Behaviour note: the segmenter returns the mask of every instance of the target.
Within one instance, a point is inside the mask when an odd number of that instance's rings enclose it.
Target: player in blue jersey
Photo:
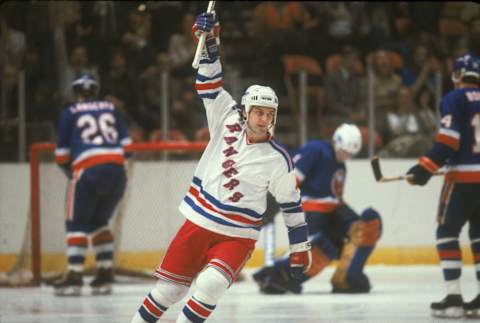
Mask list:
[[[334,293],[365,293],[370,291],[370,283],[363,271],[364,266],[375,245],[381,234],[381,220],[379,215],[373,208],[368,208],[359,215],[349,207],[343,199],[343,189],[346,176],[345,161],[359,152],[361,148],[361,133],[356,125],[343,124],[334,131],[332,143],[317,140],[311,141],[304,145],[293,158],[297,180],[301,191],[302,206],[305,212],[312,246],[312,267],[299,279],[292,279],[288,273],[287,259],[278,259],[272,267],[265,267],[255,273],[253,277],[260,287],[260,291],[267,294],[300,293],[302,289],[301,284],[319,273],[334,259],[339,259],[339,264],[331,280]]]
[[[93,294],[110,294],[113,280],[113,235],[108,225],[115,208],[123,194],[126,184],[126,175],[124,167],[124,145],[131,143],[126,126],[112,103],[104,100],[96,100],[99,85],[94,78],[88,75],[81,75],[71,84],[76,101],[63,111],[59,124],[57,146],[55,152],[56,161],[69,179],[67,192],[65,221],[68,264],[68,270],[62,279],[54,283],[55,294],[60,296],[69,295],[80,295],[83,282],[82,274],[87,250],[90,243],[95,254],[97,273],[91,284]]]
[[[442,301],[431,303],[432,315],[440,317],[460,317],[464,314],[469,317],[480,317],[480,162],[480,59],[467,54],[454,61],[452,79],[455,86],[454,90],[445,95],[441,102],[441,120],[439,129],[432,149],[419,159],[419,162],[410,169],[407,174],[411,175],[409,182],[414,185],[425,185],[436,170],[445,165],[447,170],[441,194],[437,218],[438,225],[436,230],[437,248],[446,285],[447,295]],[[462,262],[462,254],[459,242],[459,235],[466,222],[469,222],[469,235],[475,266],[479,295],[468,303],[464,303],[461,294],[460,281]]]

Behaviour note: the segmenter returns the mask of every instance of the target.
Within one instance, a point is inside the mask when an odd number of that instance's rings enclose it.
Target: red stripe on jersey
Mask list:
[[[217,81],[212,83],[196,83],[195,85],[195,89],[198,90],[209,90],[219,88],[221,85],[222,87],[222,80]]]
[[[480,171],[471,172],[461,171],[449,171],[445,176],[445,180],[450,180],[454,182],[469,183],[480,183]]]
[[[330,202],[319,202],[309,201],[306,201],[302,202],[302,207],[305,212],[319,212],[326,213],[333,212],[339,205],[338,203]]]
[[[73,169],[76,171],[82,169],[88,168],[101,164],[111,163],[123,165],[124,161],[124,159],[123,155],[115,154],[108,154],[104,155],[98,155],[90,157],[76,163],[74,163]]]
[[[158,318],[163,314],[163,310],[162,312],[157,306],[156,308],[155,304],[152,304],[148,297],[146,297],[143,303],[143,304],[148,310],[150,312],[156,316]]]
[[[460,259],[461,257],[461,252],[458,250],[439,250],[439,255],[441,259]]]
[[[440,143],[444,144],[457,151],[459,148],[459,139],[440,133],[438,133],[435,138],[436,141]]]
[[[85,237],[73,236],[67,238],[67,245],[72,246],[88,247],[88,239]]]
[[[190,299],[187,303],[187,306],[194,312],[199,316],[203,318],[207,318],[210,315],[211,311],[205,308],[201,305],[197,303],[194,299]]]
[[[439,168],[439,166],[429,158],[425,156],[423,156],[419,159],[419,163],[420,165],[431,173],[432,173],[436,172]]]
[[[193,195],[200,204],[207,209],[211,211],[222,215],[232,220],[240,222],[246,224],[257,226],[261,226],[262,222],[262,220],[250,220],[243,217],[239,215],[232,214],[228,214],[220,211],[212,207],[206,200],[199,196],[199,191],[192,186],[191,186],[189,190],[189,193]]]

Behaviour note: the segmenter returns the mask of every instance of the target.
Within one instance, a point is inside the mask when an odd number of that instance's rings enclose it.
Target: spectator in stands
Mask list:
[[[172,75],[179,76],[186,76],[191,74],[191,65],[196,48],[196,45],[191,36],[191,27],[195,20],[195,16],[190,13],[186,13],[182,19],[182,32],[173,34],[170,39],[168,49],[169,58],[171,63],[171,69]]]
[[[368,42],[367,37],[370,30],[370,25],[367,14],[366,5],[364,2],[326,2],[317,1],[313,2],[304,2],[304,6],[307,8],[307,12],[312,16],[312,19],[307,27],[310,31],[309,36],[310,40],[308,45],[314,47],[313,52],[318,55],[320,55],[319,59],[322,60],[329,55],[340,51],[343,46],[350,44],[357,46],[368,46]]]
[[[140,83],[140,100],[141,102],[138,113],[141,119],[141,126],[145,129],[147,133],[160,126],[161,124],[162,84],[162,73],[169,73],[170,69],[170,60],[167,53],[157,53],[155,63],[149,66],[139,77]],[[177,89],[178,85],[173,83],[171,89]],[[170,93],[171,97],[176,97],[177,93]],[[169,81],[174,81],[171,77]]]
[[[269,82],[278,81],[271,86],[275,88],[283,88],[283,83],[281,82],[283,75],[281,59],[282,55],[289,54],[304,54],[306,45],[304,36],[306,27],[309,22],[310,18],[303,6],[300,2],[290,1],[283,2],[279,1],[274,1],[270,2],[266,1],[258,4],[255,8],[253,14],[253,31],[255,35],[255,48],[259,51],[255,61],[258,66],[257,70],[261,73],[256,77]]]
[[[18,110],[18,89],[17,85],[18,77],[18,70],[16,65],[7,63],[1,66],[0,95],[0,156],[3,161],[14,161],[17,155],[18,126],[17,122]]]
[[[433,97],[435,94],[435,85],[436,87],[435,73],[440,69],[440,63],[432,54],[430,48],[425,44],[417,44],[414,49],[412,55],[405,66],[401,71],[402,81],[403,85],[410,87],[411,90],[414,97],[419,96],[421,91],[426,91]]]
[[[12,27],[7,21],[7,17],[0,11],[0,63],[11,63],[20,66],[23,64],[25,49],[26,51],[26,38],[24,33]]]
[[[432,145],[434,136],[436,129],[436,120],[430,108],[424,105],[428,102],[424,100],[429,97],[423,93],[422,103],[423,105],[421,109],[414,101],[413,91],[407,87],[403,87],[399,89],[397,97],[397,107],[396,111],[390,111],[387,116],[389,134],[389,138],[393,138],[387,145],[380,154],[382,157],[412,157],[416,156],[421,152]]]
[[[395,74],[387,53],[385,50],[377,50],[373,56],[373,71],[375,76],[374,93],[376,124],[377,131],[381,134],[383,142],[387,142],[390,140],[389,135],[387,117],[388,113],[396,111],[396,100],[398,92],[401,86],[401,79],[399,75]]]
[[[154,48],[151,39],[152,30],[151,25],[151,16],[146,10],[145,6],[140,5],[130,10],[128,17],[128,29],[121,35],[122,44],[125,46],[127,58],[132,67],[139,73],[147,68],[148,64],[154,60]]]
[[[357,50],[349,46],[344,46],[337,66],[331,71],[327,65],[327,74],[325,80],[325,86],[327,109],[326,116],[334,128],[343,122],[359,124],[364,124],[366,120],[365,107],[365,94],[364,81],[360,74],[359,67],[361,63]]]
[[[138,112],[138,88],[136,80],[129,70],[127,60],[124,51],[120,49],[116,49],[111,57],[108,69],[102,73],[102,87],[100,90],[101,96],[114,103],[116,107],[123,116],[129,128],[141,128],[142,121]]]
[[[477,17],[472,18],[470,22],[469,23],[469,31],[468,35],[469,39],[469,46],[470,52],[478,57],[480,57],[480,16],[475,16]]]

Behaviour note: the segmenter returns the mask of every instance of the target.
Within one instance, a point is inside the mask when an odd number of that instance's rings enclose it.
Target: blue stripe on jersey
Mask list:
[[[282,210],[292,208],[297,207],[301,205],[301,200],[300,200],[296,202],[280,203],[279,205],[281,209],[282,207]]]
[[[223,225],[240,228],[245,228],[254,229],[258,231],[262,228],[251,226],[247,226],[237,225],[214,216],[206,212],[201,208],[197,205],[195,203],[192,199],[187,196],[185,196],[184,201],[188,204],[189,204],[192,209],[198,213],[215,222]]]
[[[288,234],[289,238],[289,242],[290,244],[294,244],[304,242],[306,241],[308,234],[308,228],[306,224],[301,226],[293,228],[289,228]]]
[[[211,93],[199,94],[199,97],[203,99],[216,99],[216,98],[220,92],[221,91],[216,91],[218,92]]]
[[[302,206],[301,208],[300,206],[292,209],[281,210],[285,213],[298,213],[303,212]]]
[[[293,163],[289,155],[286,150],[273,140],[270,140],[269,142],[275,150],[277,150],[285,159],[287,163],[288,168],[288,172],[290,172],[293,168]]]
[[[213,76],[209,77],[210,76],[206,76],[199,74],[197,74],[196,79],[197,80],[201,82],[209,81],[223,76],[223,72],[221,72]]]
[[[192,182],[200,188],[200,193],[204,195],[209,202],[210,202],[218,208],[227,211],[242,213],[243,213],[258,219],[262,218],[262,215],[250,209],[246,208],[241,208],[229,205],[224,204],[215,199],[215,198],[205,191],[203,189],[202,184],[202,180],[197,177],[193,177],[193,178]]]
[[[218,58],[219,57],[216,57],[212,59],[208,58],[209,59],[205,58],[200,60],[199,64],[211,64],[215,62]]]

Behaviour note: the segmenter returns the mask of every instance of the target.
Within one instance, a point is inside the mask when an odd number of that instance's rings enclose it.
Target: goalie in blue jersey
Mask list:
[[[124,145],[131,143],[126,126],[114,105],[108,101],[95,99],[99,87],[96,80],[90,75],[82,75],[73,81],[72,87],[76,101],[68,106],[62,113],[59,124],[57,146],[55,152],[56,161],[69,179],[67,193],[65,219],[68,264],[65,276],[54,284],[55,294],[59,296],[80,295],[83,282],[82,276],[86,253],[90,244],[95,254],[97,273],[91,284],[92,294],[110,294],[113,280],[113,235],[108,225],[115,208],[123,194],[126,183],[126,175],[124,167]]]
[[[347,205],[343,199],[343,190],[346,177],[345,161],[358,153],[361,149],[362,140],[360,131],[354,124],[341,124],[334,133],[332,143],[326,141],[316,140],[311,141],[301,147],[293,158],[297,180],[301,193],[302,206],[305,212],[312,246],[312,267],[297,280],[291,277],[288,265],[288,258],[283,258],[276,261],[273,266],[267,266],[256,272],[253,277],[259,286],[262,293],[271,294],[283,294],[288,292],[298,294],[302,292],[302,283],[317,275],[334,260],[338,259],[339,263],[331,281],[334,293],[368,293],[371,287],[369,280],[363,271],[366,262],[381,234],[382,227],[380,215],[372,208],[366,209],[359,215]],[[277,213],[273,209],[270,201],[270,213]]]

